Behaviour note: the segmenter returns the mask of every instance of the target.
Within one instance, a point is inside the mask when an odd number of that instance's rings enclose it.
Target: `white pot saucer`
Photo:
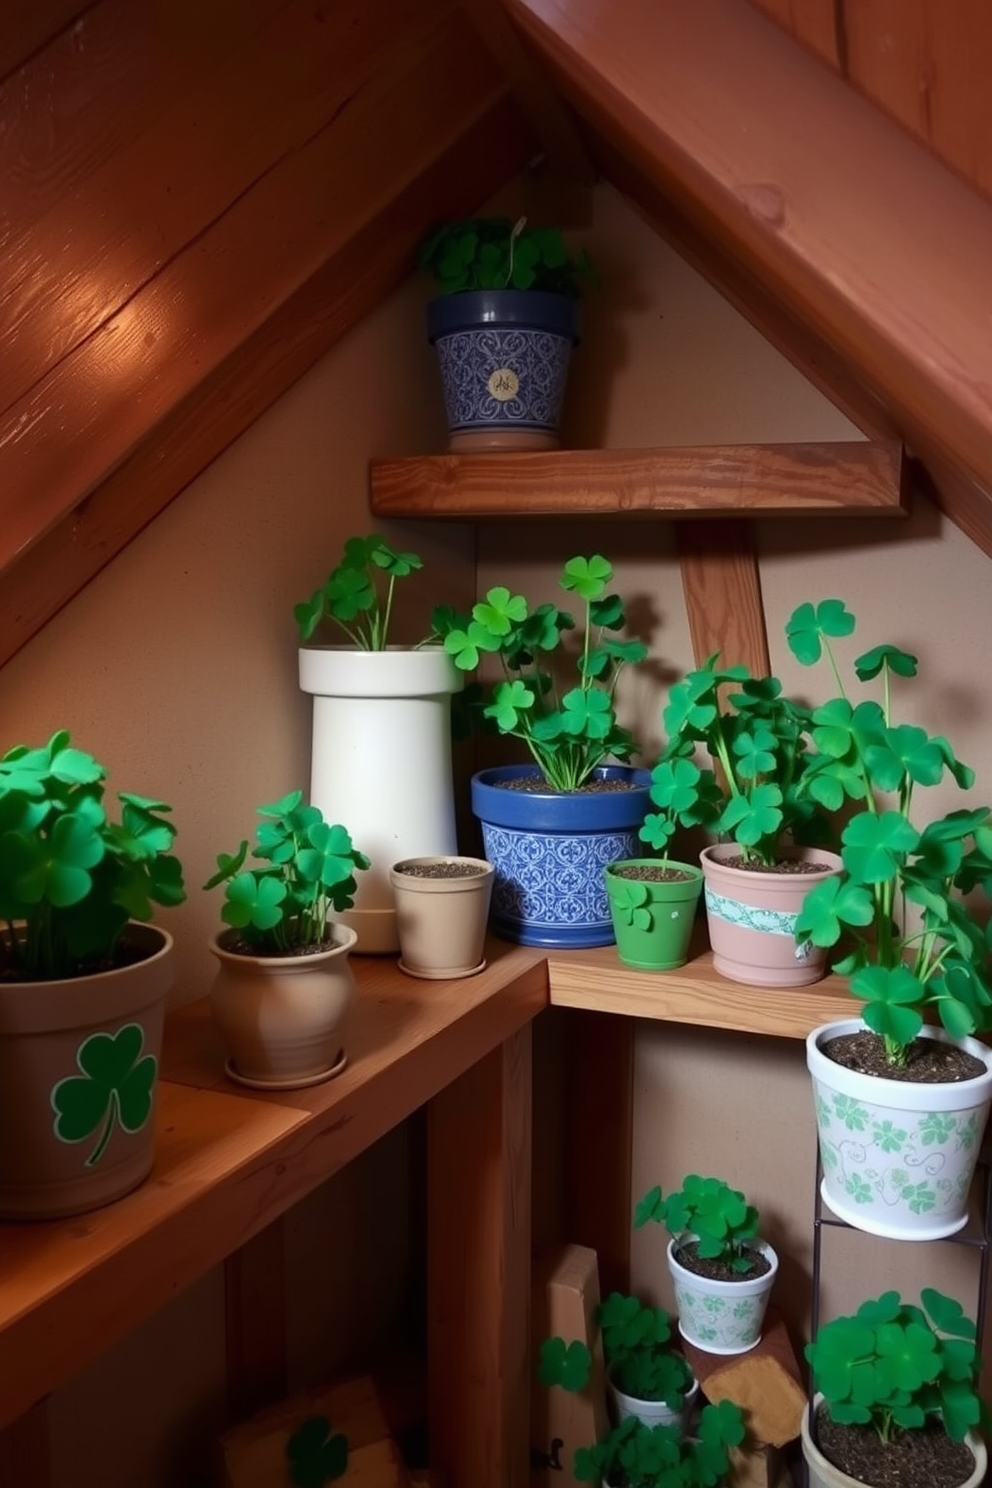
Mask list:
[[[242,1086],[260,1090],[292,1090],[310,1087],[330,1079],[341,1073],[347,1065],[347,1053],[342,1049],[335,1063],[328,1069],[317,1074],[286,1080],[267,1080],[251,1078],[240,1073],[229,1058],[225,1063],[224,1070],[228,1078]]]

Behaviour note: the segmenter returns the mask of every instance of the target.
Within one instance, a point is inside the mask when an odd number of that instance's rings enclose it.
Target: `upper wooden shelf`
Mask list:
[[[895,440],[794,444],[748,445],[436,455],[371,461],[371,511],[381,517],[495,518],[523,515],[607,515],[624,512],[673,518],[820,515],[904,515],[906,467],[902,446]]]
[[[849,993],[847,980],[833,974],[810,986],[779,989],[751,987],[725,979],[713,969],[712,951],[704,950],[679,969],[662,973],[646,973],[623,966],[613,946],[577,952],[547,952],[549,988],[551,1005],[803,1040],[818,1024],[858,1016],[862,1004]]]
[[[547,1003],[544,953],[493,941],[487,970],[466,981],[419,983],[401,974],[394,959],[353,957],[360,997],[347,1069],[332,1081],[299,1091],[264,1094],[238,1088],[224,1077],[222,1050],[204,1001],[169,1016],[158,1097],[155,1163],[151,1177],[134,1193],[105,1208],[69,1220],[0,1224],[0,1428],[7,1425],[227,1256],[529,1022]]]

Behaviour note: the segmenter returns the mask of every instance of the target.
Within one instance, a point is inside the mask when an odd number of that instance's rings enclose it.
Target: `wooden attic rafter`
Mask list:
[[[801,366],[824,348],[817,380],[867,430],[896,436],[924,463],[936,500],[967,535],[992,557],[992,206],[758,11],[739,0],[542,0],[502,0],[504,7],[584,123],[584,138],[604,175],[633,197],[662,230],[669,207],[676,232],[693,240],[698,267],[733,280],[734,301]]]

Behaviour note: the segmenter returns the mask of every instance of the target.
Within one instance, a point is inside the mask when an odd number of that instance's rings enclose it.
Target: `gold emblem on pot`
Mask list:
[[[498,401],[504,402],[516,397],[519,389],[519,377],[512,368],[500,368],[493,371],[488,378],[487,387],[489,394]]]

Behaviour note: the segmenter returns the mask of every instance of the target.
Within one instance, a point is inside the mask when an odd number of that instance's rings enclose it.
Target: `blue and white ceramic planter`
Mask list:
[[[547,789],[538,792],[508,788],[500,782],[537,773],[533,764],[494,767],[477,773],[471,781],[472,810],[482,825],[485,855],[495,869],[490,925],[501,938],[524,944],[558,948],[586,948],[615,942],[604,872],[607,863],[636,855],[639,829],[649,804],[650,772],[625,766],[604,766],[594,771],[597,778],[628,781],[633,788],[564,794]]]
[[[807,1064],[811,1074],[822,1171],[821,1196],[832,1212],[852,1226],[882,1237],[909,1240],[935,1240],[954,1234],[968,1222],[968,1197],[992,1098],[992,1050],[974,1038],[951,1039],[941,1028],[925,1028],[921,1036],[955,1044],[983,1062],[986,1072],[972,1080],[934,1084],[915,1083],[867,1075],[836,1064],[822,1050],[830,1038],[860,1031],[866,1026],[857,1018],[819,1026],[806,1038]]]
[[[540,291],[476,290],[438,297],[428,304],[428,338],[438,354],[451,449],[480,447],[521,448],[555,447],[572,347],[579,342],[576,302],[568,296]]]

